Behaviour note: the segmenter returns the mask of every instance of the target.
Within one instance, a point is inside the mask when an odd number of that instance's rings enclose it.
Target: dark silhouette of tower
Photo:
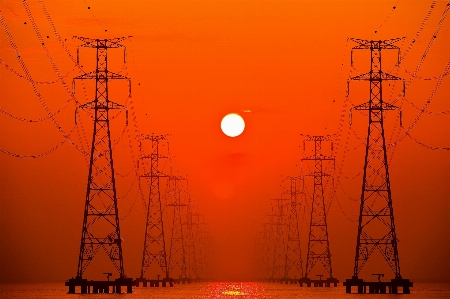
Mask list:
[[[262,239],[261,240],[262,244],[261,247],[262,253],[261,251],[262,263],[261,268],[263,275],[262,279],[266,280],[270,280],[270,279],[272,275],[272,267],[273,265],[271,261],[272,243],[273,232],[272,229],[272,224],[270,220],[267,222],[263,223]],[[273,216],[268,216],[271,217]]]
[[[122,240],[120,230],[115,179],[114,174],[113,152],[111,144],[110,127],[110,111],[118,109],[126,109],[126,107],[109,100],[108,86],[109,80],[121,79],[130,80],[126,77],[108,70],[108,49],[125,47],[119,43],[128,37],[109,39],[96,39],[81,37],[74,37],[84,42],[80,47],[96,49],[97,59],[96,70],[73,78],[77,80],[96,80],[96,92],[94,100],[78,107],[87,110],[93,110],[93,133],[85,205],[77,274],[76,278],[65,282],[69,289],[69,293],[75,293],[75,286],[81,286],[81,293],[89,293],[91,285],[94,293],[101,292],[109,292],[109,286],[113,286],[115,292],[121,292],[120,287],[126,285],[131,293],[131,279],[127,279],[124,272],[122,249]],[[103,251],[119,274],[119,278],[102,287],[95,281],[87,282],[83,275],[88,267],[97,255],[99,251]]]
[[[198,273],[197,260],[195,238],[196,240],[196,233],[195,226],[196,224],[193,218],[194,213],[192,207],[192,201],[190,197],[188,197],[187,210],[185,217],[186,234],[185,243],[186,254],[187,268],[187,275],[189,279],[197,281],[199,278]]]
[[[284,227],[286,226],[286,216],[285,209],[286,205],[282,202],[289,200],[284,198],[271,199],[276,201],[276,205],[272,207],[271,221],[272,227],[272,236],[273,252],[271,280],[275,281],[279,281],[283,278],[285,271],[285,252],[286,248]]]
[[[306,263],[305,276],[300,279],[300,287],[304,282],[309,287],[313,282],[315,286],[329,286],[333,283],[335,287],[339,281],[333,277],[332,271],[331,256],[329,243],[326,210],[324,196],[323,178],[330,175],[323,172],[323,161],[334,161],[334,157],[323,155],[322,150],[322,142],[327,141],[331,141],[331,136],[314,136],[306,135],[307,139],[303,142],[314,142],[314,154],[309,157],[303,158],[302,161],[314,161],[314,172],[306,176],[313,176],[314,184],[311,208],[310,229],[308,243],[307,261]],[[324,274],[318,274],[320,280],[312,280],[309,276],[316,263],[320,263],[328,276],[326,280],[321,279]]]
[[[302,181],[300,177],[288,177],[285,178],[289,183],[288,189],[282,192],[290,197],[290,202],[286,204],[288,211],[287,234],[284,275],[282,281],[293,283],[295,278],[303,277],[303,266],[301,254],[299,220],[299,206],[300,208],[299,196],[303,194],[301,183]],[[297,283],[296,279],[294,283]]]
[[[161,198],[161,178],[167,178],[168,174],[163,173],[160,166],[160,160],[170,158],[160,154],[160,142],[168,139],[167,135],[143,135],[141,141],[141,157],[139,163],[140,173],[140,180],[144,180],[149,186],[149,194],[147,208],[146,226],[144,240],[143,254],[142,259],[141,276],[135,282],[137,286],[141,281],[145,287],[149,281],[152,286],[159,286],[159,276],[163,275],[162,283],[163,288],[169,283],[173,287],[173,279],[169,277],[169,273],[167,263],[166,247],[164,231],[163,212]],[[146,279],[145,274],[154,263],[157,273],[151,273],[157,276],[157,281]],[[143,154],[146,144],[150,143],[150,154],[147,155]]]
[[[403,293],[410,293],[409,288],[413,284],[409,280],[401,278],[400,267],[397,244],[398,240],[396,234],[394,220],[389,172],[385,137],[384,120],[384,111],[398,110],[399,108],[382,100],[382,82],[386,80],[402,80],[401,78],[391,75],[382,71],[382,50],[395,50],[399,53],[399,48],[393,44],[403,39],[399,38],[387,40],[364,40],[351,38],[351,40],[359,44],[351,50],[370,50],[371,67],[369,72],[352,78],[349,80],[365,80],[370,82],[370,94],[369,101],[354,107],[351,109],[367,111],[369,118],[361,197],[355,260],[353,277],[345,282],[347,294],[351,292],[351,286],[358,286],[358,293],[366,293],[366,287],[369,286],[369,293],[386,293],[386,286],[389,293],[398,293],[398,286],[403,287]],[[381,267],[383,259],[394,273],[395,278],[390,283],[384,282],[364,282],[359,275],[364,266],[374,252],[379,252],[383,258],[378,261],[374,267]],[[377,271],[378,278],[385,275],[376,269],[372,269]]]
[[[206,256],[207,252],[205,247],[206,233],[204,229],[205,224],[203,215],[199,213],[192,213],[193,220],[193,224],[194,236],[194,243],[196,246],[196,261],[197,267],[198,281],[206,280],[206,267],[207,261]]]
[[[181,182],[186,181],[186,177],[174,176],[170,176],[168,183],[169,188],[168,192],[171,202],[167,206],[173,208],[172,226],[171,237],[171,242],[169,254],[169,262],[168,266],[170,275],[173,277],[176,283],[184,283],[188,281],[187,276],[187,269],[185,247],[182,218],[183,212],[183,208],[186,208],[187,204],[183,203],[181,197],[182,193]]]

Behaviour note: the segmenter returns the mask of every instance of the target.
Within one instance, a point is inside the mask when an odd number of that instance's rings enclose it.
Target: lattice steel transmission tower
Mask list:
[[[149,192],[147,208],[146,227],[145,231],[141,271],[140,278],[136,279],[136,284],[142,282],[145,287],[149,280],[145,278],[145,274],[153,264],[155,264],[158,278],[155,286],[159,286],[159,276],[163,275],[162,286],[166,286],[167,281],[173,287],[173,282],[169,275],[167,263],[166,246],[164,230],[163,211],[161,197],[161,179],[169,176],[161,170],[160,160],[169,158],[170,157],[160,154],[160,142],[168,139],[168,135],[143,135],[141,141],[141,157],[139,161],[140,180],[144,180],[149,186]],[[144,154],[146,143],[150,145],[150,154]],[[153,280],[149,281],[154,284]]]
[[[195,223],[193,217],[194,214],[192,210],[192,201],[189,195],[188,199],[186,216],[185,220],[186,232],[185,246],[186,250],[187,270],[187,276],[192,280],[196,281],[199,279],[198,272],[196,250],[196,246],[195,242],[196,236],[196,232],[194,228]]]
[[[195,226],[194,243],[196,246],[196,256],[198,280],[200,281],[206,279],[206,262],[207,264],[206,255],[206,249],[205,242],[206,232],[203,227],[205,226],[204,217],[201,213],[192,213],[193,221],[193,225]]]
[[[295,278],[299,278],[303,277],[303,266],[301,254],[299,220],[299,206],[300,208],[299,196],[304,195],[302,182],[302,178],[298,177],[291,177],[289,176],[285,178],[289,183],[288,189],[282,192],[290,197],[290,202],[286,204],[288,211],[287,234],[284,275],[282,281],[293,283]],[[297,283],[296,279],[294,283]]]
[[[306,176],[313,176],[314,184],[311,208],[310,229],[308,242],[307,263],[306,261],[305,276],[300,281],[300,285],[306,283],[309,287],[312,281],[317,287],[324,285],[328,287],[333,283],[335,287],[339,281],[333,277],[332,270],[331,257],[328,234],[327,217],[327,213],[325,203],[323,181],[323,177],[331,176],[323,171],[323,161],[334,161],[333,157],[322,154],[322,142],[331,141],[331,136],[314,136],[306,135],[307,139],[303,142],[314,142],[314,155],[302,159],[302,161],[314,161],[314,172]],[[327,273],[328,277],[324,282],[321,278],[324,274],[318,274],[320,280],[312,280],[309,275],[318,261]]]
[[[171,242],[169,254],[169,262],[168,266],[170,275],[173,277],[176,283],[189,281],[187,279],[187,268],[184,237],[182,220],[183,208],[187,208],[187,204],[183,203],[181,196],[183,192],[181,186],[181,182],[188,180],[184,177],[178,176],[170,176],[168,184],[169,187],[168,192],[171,198],[171,202],[167,206],[173,208],[172,226],[171,237]],[[175,273],[179,273],[177,277]]]
[[[262,240],[262,264],[263,278],[267,280],[271,279],[272,273],[272,269],[273,263],[271,262],[272,242],[273,234],[272,227],[272,223],[269,219],[269,222],[267,222],[263,223]]]
[[[88,283],[87,279],[83,279],[83,275],[100,249],[104,251],[114,267],[119,272],[119,277],[116,281],[115,292],[120,292],[120,286],[128,286],[128,291],[131,292],[131,279],[127,279],[124,272],[122,249],[122,240],[120,230],[114,166],[110,130],[110,110],[127,109],[123,105],[110,101],[108,85],[110,80],[130,80],[126,77],[108,70],[108,49],[115,48],[126,48],[119,43],[129,37],[125,37],[110,39],[96,39],[81,37],[74,37],[85,43],[79,47],[96,49],[96,70],[74,78],[74,80],[96,80],[96,91],[94,100],[78,107],[87,110],[93,110],[93,132],[85,205],[77,274],[76,279],[70,279],[66,284],[69,288],[69,293],[75,293],[75,286],[80,286],[82,293],[90,292],[90,287],[93,286],[93,292],[98,291],[98,285],[94,280]],[[101,270],[95,269],[101,273],[106,269]]]
[[[273,254],[271,280],[278,281],[283,278],[285,270],[285,252],[286,248],[285,239],[285,233],[284,228],[286,225],[285,205],[283,202],[289,200],[284,198],[271,199],[276,201],[276,205],[272,209],[271,219],[273,236],[272,240],[273,242]]]
[[[382,50],[398,50],[398,63],[400,63],[400,49],[394,44],[404,38],[398,38],[387,40],[364,40],[351,38],[350,40],[358,44],[351,50],[370,50],[371,60],[371,67],[369,72],[349,79],[352,80],[364,80],[370,82],[370,100],[351,109],[368,111],[368,128],[362,187],[355,260],[353,277],[344,283],[347,287],[347,292],[351,293],[351,286],[358,286],[358,293],[365,293],[366,284],[358,276],[365,265],[376,249],[393,272],[395,277],[389,286],[389,292],[397,293],[397,286],[403,286],[403,293],[409,293],[409,287],[413,285],[409,280],[401,278],[400,267],[397,244],[398,240],[396,235],[394,219],[385,135],[384,122],[384,111],[399,110],[399,108],[383,100],[382,91],[382,82],[388,80],[404,80],[398,77],[389,74],[382,71]],[[382,286],[380,281],[379,290],[369,286],[369,292],[386,292],[386,286]],[[382,263],[373,266],[379,268]],[[378,270],[376,275],[381,274]]]

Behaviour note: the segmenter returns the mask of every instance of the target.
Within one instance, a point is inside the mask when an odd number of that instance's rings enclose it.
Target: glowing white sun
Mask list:
[[[221,123],[221,128],[224,134],[230,137],[234,137],[238,136],[243,132],[245,127],[245,123],[243,119],[240,115],[234,113],[226,115],[222,120]]]

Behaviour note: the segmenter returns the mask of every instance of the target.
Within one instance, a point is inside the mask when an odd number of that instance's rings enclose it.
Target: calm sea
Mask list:
[[[61,283],[30,284],[0,284],[0,298],[5,299],[57,298],[74,299],[79,298],[88,299],[100,298],[163,299],[213,298],[218,299],[273,298],[293,299],[298,298],[319,299],[334,298],[343,299],[362,298],[366,299],[377,298],[430,299],[446,299],[450,298],[450,284],[424,283],[415,283],[410,295],[369,295],[345,294],[345,290],[343,287],[331,288],[301,288],[297,285],[285,285],[270,283],[248,282],[222,282],[198,283],[187,285],[177,285],[172,288],[134,288],[132,294],[89,294],[85,295],[75,294],[67,295],[67,289],[62,281]]]

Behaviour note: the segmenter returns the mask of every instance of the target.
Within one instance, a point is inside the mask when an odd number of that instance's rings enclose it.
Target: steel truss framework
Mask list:
[[[312,176],[314,180],[314,187],[312,199],[310,225],[310,229],[308,241],[308,247],[306,267],[304,276],[306,279],[318,261],[321,263],[329,276],[329,278],[333,278],[332,269],[330,248],[329,244],[326,211],[324,197],[323,178],[330,175],[323,172],[323,161],[334,161],[334,157],[323,155],[322,152],[322,142],[327,141],[331,141],[331,135],[325,136],[312,136],[306,135],[307,139],[303,142],[314,142],[314,154],[309,157],[303,158],[302,161],[314,161],[314,172],[306,176]]]
[[[369,72],[349,79],[352,80],[365,80],[370,82],[370,100],[351,109],[368,111],[368,128],[361,197],[355,260],[353,278],[357,279],[360,272],[375,250],[379,251],[388,265],[394,273],[396,278],[401,278],[395,227],[388,164],[385,136],[384,122],[384,111],[399,110],[399,108],[389,103],[383,101],[382,92],[382,82],[386,80],[403,80],[400,78],[381,71],[382,55],[382,50],[396,50],[400,58],[399,48],[393,44],[403,39],[399,38],[387,40],[364,40],[349,39],[358,44],[351,50],[370,50],[371,60],[371,67]]]
[[[141,278],[145,278],[144,276],[153,263],[156,263],[165,278],[169,278],[169,273],[167,264],[166,247],[164,232],[163,213],[161,198],[160,182],[161,178],[166,178],[169,176],[161,171],[159,163],[161,159],[167,159],[170,157],[159,154],[160,142],[168,139],[167,135],[143,135],[141,143],[141,157],[139,162],[140,180],[144,180],[149,186],[149,191],[146,222],[141,271]],[[143,151],[144,143],[150,143],[150,154],[144,156]]]
[[[290,197],[290,201],[287,205],[289,216],[288,215],[287,232],[287,239],[285,261],[284,279],[291,279],[299,275],[299,277],[303,277],[303,264],[301,254],[299,220],[299,206],[300,208],[299,196],[303,195],[302,186],[302,179],[299,177],[285,177],[289,182],[288,190],[283,192]]]
[[[78,76],[73,80],[96,80],[96,92],[94,100],[78,107],[79,108],[93,110],[93,135],[91,148],[89,170],[83,224],[78,264],[77,278],[82,278],[83,274],[100,249],[104,251],[118,272],[121,278],[125,278],[122,251],[122,241],[120,230],[115,179],[114,174],[113,152],[111,144],[110,127],[110,110],[117,109],[127,109],[122,105],[110,101],[108,93],[108,81],[118,79],[130,80],[126,77],[112,72],[108,70],[108,49],[115,48],[126,48],[119,43],[128,37],[109,39],[96,39],[81,37],[73,37],[85,42],[79,47],[96,49],[97,62],[95,71]]]
[[[171,237],[171,242],[169,254],[169,262],[168,266],[170,275],[174,278],[187,279],[187,269],[186,258],[185,245],[182,221],[183,208],[186,208],[187,204],[183,203],[181,196],[183,192],[180,184],[187,179],[185,177],[175,176],[170,176],[168,183],[168,194],[171,198],[171,202],[165,206],[173,208],[172,226]],[[175,273],[179,273],[177,277],[175,277]]]

